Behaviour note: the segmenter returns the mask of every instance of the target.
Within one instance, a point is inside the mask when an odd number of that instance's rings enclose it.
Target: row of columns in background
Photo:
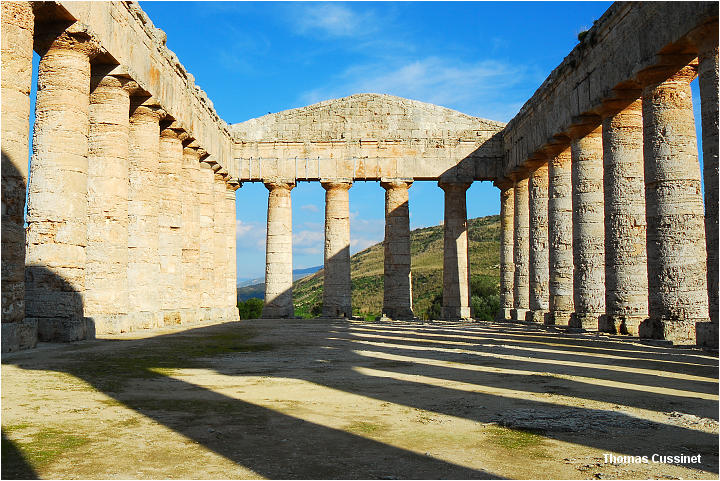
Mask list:
[[[382,314],[391,319],[413,319],[409,209],[408,190],[413,181],[404,179],[390,179],[380,183],[385,190],[384,290]],[[352,317],[351,292],[349,191],[352,184],[351,180],[335,180],[320,181],[326,192],[323,303],[322,316],[327,317]],[[288,318],[294,316],[292,297],[292,226],[291,193],[295,183],[277,181],[264,184],[269,189],[267,227],[265,302],[262,316],[268,318]],[[443,296],[443,319],[466,319],[470,317],[469,296],[469,269],[466,202],[466,191],[471,183],[439,182],[445,193]]]
[[[608,332],[618,332],[685,343],[717,346],[718,294],[718,49],[716,33],[703,39],[699,60],[705,191],[704,213],[690,85],[697,68],[691,64],[671,75],[666,72],[647,73],[643,90],[622,92],[625,98],[608,103],[605,118],[589,118],[587,124],[570,130],[569,146],[561,143],[547,161],[530,161],[528,173],[518,173],[512,182],[501,184],[502,249],[501,254],[501,318],[561,325]]]
[[[235,188],[216,162],[151,99],[115,65],[91,64],[98,50],[85,33],[68,30],[65,25],[47,25],[34,36],[34,20],[30,4],[2,2],[2,146],[3,222],[2,255],[3,277],[3,350],[31,347],[37,340],[68,341],[90,337],[96,333],[108,333],[204,319],[236,319],[235,264]],[[33,38],[40,54],[32,155],[29,180],[26,237],[23,220],[27,168]]]

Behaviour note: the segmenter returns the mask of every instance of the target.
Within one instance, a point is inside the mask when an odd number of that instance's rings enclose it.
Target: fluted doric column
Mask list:
[[[125,87],[127,79],[108,74],[115,66],[99,65],[92,68],[94,72],[91,81],[89,116],[90,122],[89,131],[87,233],[84,309],[86,317],[94,323],[96,332],[102,334],[125,332],[131,329],[127,319],[129,297],[128,288],[128,196],[129,178],[128,161],[130,96]]]
[[[703,171],[705,195],[705,223],[707,262],[707,277],[710,323],[700,322],[697,326],[697,344],[718,349],[718,296],[719,286],[718,282],[719,266],[718,253],[719,249],[718,240],[719,227],[718,222],[719,190],[718,165],[718,23],[716,21],[702,27],[692,37],[699,51],[698,59],[699,63],[698,70],[701,104],[703,163]]]
[[[598,330],[600,317],[604,314],[605,306],[604,249],[604,215],[602,127],[598,126],[592,130],[582,129],[582,134],[572,130],[571,156],[573,215],[574,309],[569,325],[576,328]]]
[[[549,287],[549,314],[546,318],[546,323],[556,325],[568,325],[571,313],[574,309],[573,294],[573,238],[571,160],[571,153],[569,147],[551,157],[548,167],[548,174],[549,180],[548,191]]]
[[[323,304],[322,311],[323,317],[352,317],[352,302],[350,259],[350,227],[349,204],[349,190],[352,185],[351,181],[323,181],[322,185],[326,192],[325,199],[325,236],[324,259]]]
[[[213,319],[213,300],[215,295],[213,282],[214,276],[213,264],[214,260],[214,221],[215,215],[213,202],[214,196],[213,190],[214,174],[211,164],[205,161],[201,161],[199,171],[195,173],[197,177],[197,193],[200,210],[199,215],[200,230],[199,235],[200,240],[198,257],[201,268],[200,305],[201,320],[208,321]],[[207,158],[206,154],[201,153],[201,158]]]
[[[647,317],[648,301],[647,278],[646,237],[642,125],[642,101],[638,99],[625,105],[622,109],[607,116],[603,121],[604,203],[605,225],[605,275],[606,289],[605,294],[606,314],[601,320],[599,330],[605,332],[638,335],[638,325]]]
[[[183,242],[182,251],[183,296],[180,304],[183,314],[183,322],[196,322],[202,320],[203,316],[200,310],[201,306],[202,288],[201,284],[202,268],[199,251],[201,246],[200,231],[200,206],[197,182],[200,169],[200,154],[197,143],[193,141],[184,146],[181,174],[182,218],[182,236]]]
[[[466,192],[472,183],[445,182],[441,181],[437,184],[443,189],[445,194],[444,205],[444,241],[443,264],[443,295],[442,318],[448,320],[471,319],[470,304],[470,272],[466,198]]]
[[[130,107],[128,164],[129,168],[128,203],[128,249],[129,321],[137,328],[152,328],[164,325],[160,304],[159,222],[158,224],[160,188],[158,190],[159,164],[160,121],[166,114],[152,100],[134,98]]]
[[[96,53],[96,47],[85,34],[49,28],[36,39],[36,48],[40,49],[41,56],[38,73],[38,86],[29,190],[27,222],[26,316],[38,318],[38,340],[53,341],[72,341],[93,337],[92,325],[83,318],[87,235],[87,191],[90,75],[90,57]]]
[[[545,317],[549,309],[549,260],[548,237],[548,164],[543,164],[535,169],[530,173],[528,198],[529,202],[529,310],[526,320],[531,322],[544,323]]]
[[[227,277],[226,271],[228,266],[227,225],[228,215],[226,207],[226,192],[225,175],[221,171],[221,166],[217,163],[214,167],[215,172],[213,186],[213,201],[214,215],[213,232],[213,293],[212,297],[213,305],[213,320],[228,320],[228,311],[226,303]]]
[[[2,113],[1,117],[2,167],[2,252],[1,272],[2,284],[2,353],[35,347],[37,340],[37,322],[34,318],[25,320],[25,237],[24,220],[25,194],[28,175],[29,125],[34,19],[30,2],[1,2],[0,7],[2,19],[0,25],[2,51],[0,63],[2,70]]]
[[[383,315],[389,318],[400,320],[415,319],[412,307],[411,258],[410,245],[409,212],[409,199],[408,190],[413,182],[404,180],[390,180],[381,182],[381,186],[385,189],[385,222],[384,257],[384,282]]]
[[[265,291],[265,302],[262,313],[262,318],[294,318],[294,311],[292,293],[292,224],[291,191],[296,185],[292,182],[278,182],[264,183],[269,192],[268,204]]]
[[[651,71],[642,78],[645,83],[642,96],[647,224],[648,280],[649,292],[649,318],[640,328],[640,336],[671,340],[678,343],[692,344],[696,342],[695,323],[708,320],[708,306],[705,234],[700,175],[690,84],[695,75],[695,68],[687,65],[668,78],[661,72],[658,79]]]
[[[182,253],[183,240],[182,235],[182,188],[181,184],[183,149],[181,136],[182,131],[178,129],[166,128],[160,131],[159,162],[159,176],[157,188],[160,192],[158,217],[159,231],[159,242],[158,253],[160,264],[160,277],[159,281],[160,299],[160,305],[163,315],[163,321],[165,325],[178,324],[182,323],[181,298],[183,294]]]
[[[512,181],[495,183],[500,190],[501,210],[500,217],[501,215],[500,277],[500,310],[496,318],[499,321],[507,321],[511,319],[511,312],[514,301],[514,264],[513,260],[514,226],[514,190]]]
[[[513,260],[515,265],[514,276],[514,301],[511,315],[513,320],[525,321],[529,306],[529,219],[528,188],[529,180],[527,176],[515,179],[514,190],[514,235]]]
[[[240,318],[237,306],[237,269],[236,246],[236,196],[235,192],[239,187],[238,183],[226,182],[224,204],[226,232],[225,239],[226,244],[227,260],[224,271],[225,277],[224,303],[226,312],[225,317],[227,321],[236,321]]]

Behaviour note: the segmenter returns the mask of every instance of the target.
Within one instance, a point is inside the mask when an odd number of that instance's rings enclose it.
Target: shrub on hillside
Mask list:
[[[262,310],[264,303],[262,299],[256,298],[251,298],[246,301],[238,303],[239,317],[241,319],[256,319],[261,316]]]

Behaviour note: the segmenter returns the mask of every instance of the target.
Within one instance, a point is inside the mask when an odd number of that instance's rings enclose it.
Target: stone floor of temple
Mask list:
[[[376,479],[557,478],[566,479],[653,478],[718,479],[718,355],[694,349],[645,344],[615,336],[564,333],[534,326],[488,323],[375,323],[317,320],[256,320],[233,323],[204,324],[125,334],[71,344],[41,344],[37,350],[2,355],[2,477],[142,479],[149,478],[353,478]],[[661,463],[659,456],[687,456],[675,464]]]

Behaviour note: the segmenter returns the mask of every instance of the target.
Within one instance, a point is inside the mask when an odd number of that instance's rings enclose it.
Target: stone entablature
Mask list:
[[[383,178],[411,178],[415,180],[436,180],[440,178],[470,180],[495,180],[497,167],[502,164],[503,148],[500,133],[504,127],[503,123],[477,118],[439,106],[383,94],[357,94],[344,98],[326,101],[249,120],[231,127],[235,139],[234,154],[241,181],[258,181],[269,179],[319,180],[325,178],[347,178],[355,180],[379,180]]]
[[[504,132],[506,154],[501,176],[507,177],[514,171],[523,169],[528,161],[535,158],[547,158],[546,150],[552,151],[556,144],[563,143],[572,126],[586,123],[584,116],[602,114],[614,100],[630,96],[632,100],[639,97],[639,92],[627,92],[641,88],[640,73],[652,69],[667,69],[670,74],[687,64],[698,55],[697,48],[689,44],[687,35],[707,22],[717,21],[718,2],[617,2],[612,5],[587,33],[583,39],[548,77],[507,126]]]
[[[118,68],[113,73],[130,78],[174,119],[177,127],[188,133],[233,178],[237,177],[237,169],[232,160],[232,143],[228,127],[215,110],[212,102],[201,88],[195,85],[194,78],[180,62],[176,55],[165,46],[166,34],[156,27],[136,2],[89,2],[59,1],[55,2],[33,2],[37,22],[64,20],[75,21],[74,30],[85,32],[98,46],[102,57],[110,56],[114,60],[105,63],[118,63]]]

